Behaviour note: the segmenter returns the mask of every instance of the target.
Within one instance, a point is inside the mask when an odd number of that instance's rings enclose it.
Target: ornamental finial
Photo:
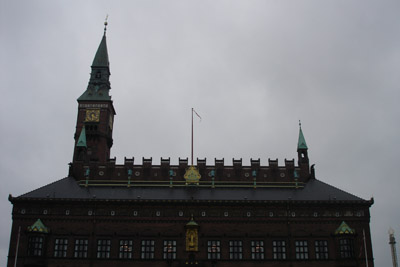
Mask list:
[[[301,129],[301,120],[299,120],[299,126]]]
[[[106,34],[107,26],[108,24],[107,19],[108,21],[108,16],[107,14],[105,19],[104,26],[104,34]]]

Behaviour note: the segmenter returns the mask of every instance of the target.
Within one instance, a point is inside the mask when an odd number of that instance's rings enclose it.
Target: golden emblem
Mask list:
[[[192,166],[191,166],[186,170],[186,174],[185,172],[184,177],[186,181],[186,185],[191,184],[195,184],[199,185],[199,181],[201,177],[200,173],[199,172],[196,167]]]

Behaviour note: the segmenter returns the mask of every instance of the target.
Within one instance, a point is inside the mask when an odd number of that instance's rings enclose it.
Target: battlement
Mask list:
[[[70,175],[79,181],[83,180],[88,181],[123,181],[132,183],[137,182],[166,182],[179,183],[185,181],[184,176],[189,166],[189,162],[188,158],[179,158],[177,165],[171,165],[170,158],[160,158],[160,164],[153,164],[153,158],[142,158],[142,164],[135,164],[135,157],[130,158],[124,158],[124,164],[116,164],[116,160],[114,157],[105,163],[76,161],[70,164]],[[307,165],[295,166],[295,159],[287,160],[286,158],[283,166],[279,166],[278,159],[268,159],[268,166],[262,166],[259,159],[250,159],[250,165],[243,165],[242,158],[238,159],[232,158],[232,165],[227,165],[224,158],[220,159],[215,158],[212,165],[207,165],[207,158],[201,159],[197,158],[197,162],[194,166],[198,171],[201,176],[201,182],[226,182],[251,183],[255,184],[269,182],[283,183],[302,182],[306,182],[311,178],[311,173]]]

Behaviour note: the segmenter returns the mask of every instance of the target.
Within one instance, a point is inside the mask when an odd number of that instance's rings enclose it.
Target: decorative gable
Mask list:
[[[355,230],[351,228],[343,221],[339,227],[339,228],[336,229],[335,234],[336,235],[342,235],[351,234],[355,234]]]
[[[38,219],[32,226],[28,226],[28,230],[29,232],[33,232],[46,233],[46,234],[50,232],[49,228],[46,227],[40,219]]]

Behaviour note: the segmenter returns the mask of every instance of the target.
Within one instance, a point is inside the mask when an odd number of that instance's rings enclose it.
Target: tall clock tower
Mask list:
[[[73,162],[82,162],[86,163],[93,162],[104,163],[109,161],[111,148],[113,143],[112,135],[113,127],[113,120],[116,113],[115,112],[109,92],[111,88],[109,79],[110,75],[109,63],[106,39],[106,27],[103,36],[93,61],[91,69],[90,79],[86,90],[77,100],[79,104],[75,136],[75,144]]]

